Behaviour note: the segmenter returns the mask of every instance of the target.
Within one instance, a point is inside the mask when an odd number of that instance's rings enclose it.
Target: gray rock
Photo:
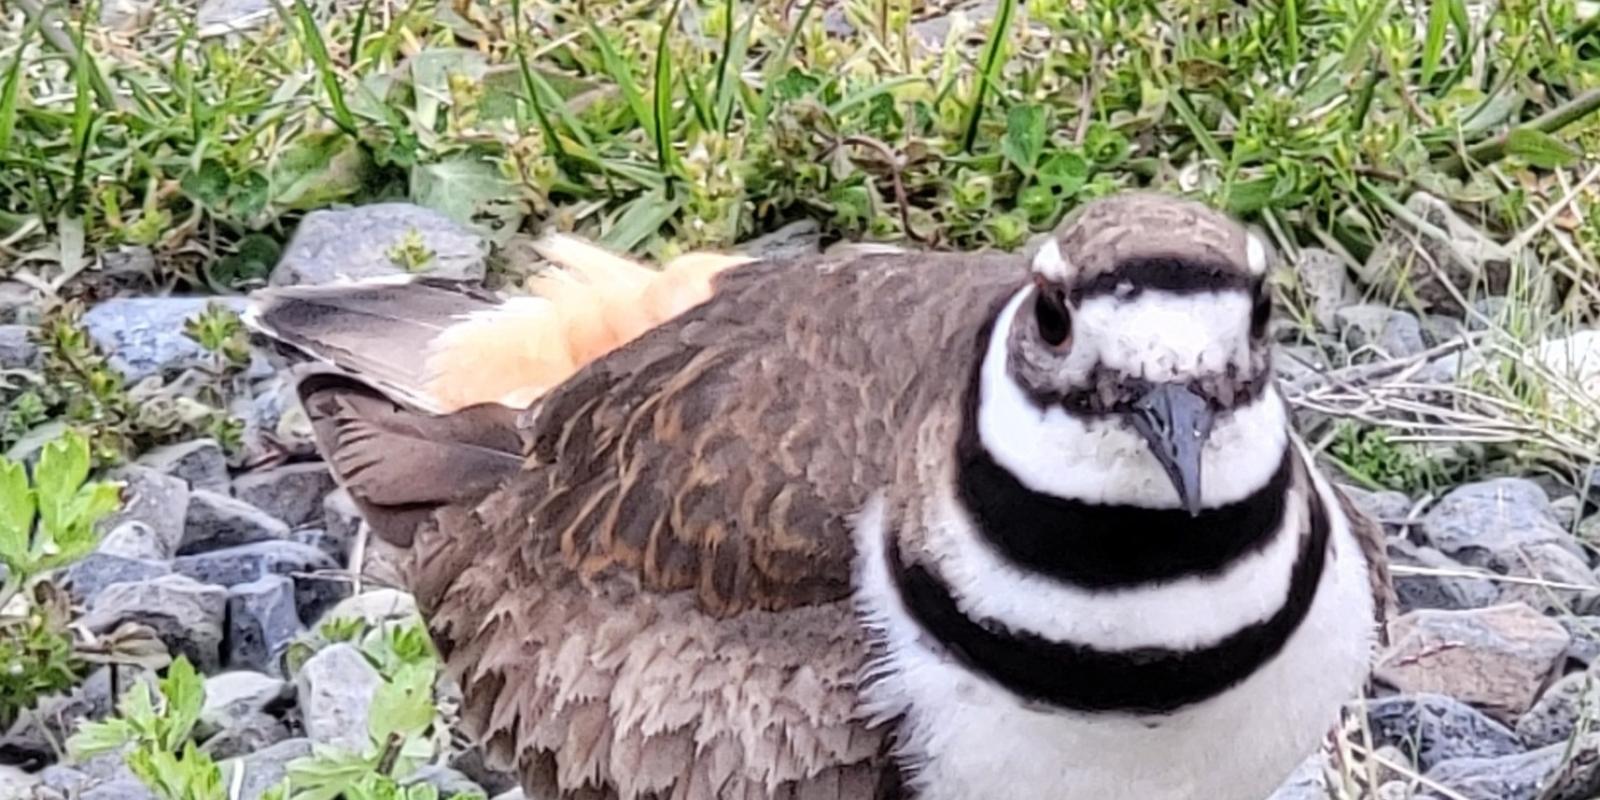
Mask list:
[[[124,558],[151,561],[164,561],[174,555],[163,540],[146,524],[133,519],[119,524],[102,538],[96,549],[100,553]]]
[[[202,36],[208,37],[254,30],[272,17],[272,6],[270,0],[205,0],[200,5],[196,18],[196,24]]]
[[[1593,545],[1600,545],[1600,514],[1592,514],[1579,522],[1574,532],[1577,540]]]
[[[276,717],[281,716],[293,703],[294,694],[292,685],[286,681],[263,673],[247,670],[231,670],[205,678],[205,695],[199,721],[204,725],[219,730],[229,727],[236,721],[255,714],[263,714]]]
[[[1285,781],[1267,800],[1328,800],[1328,791],[1324,772],[1326,765],[1326,758],[1319,752],[1305,759]]]
[[[324,500],[323,517],[323,524],[330,542],[338,546],[342,555],[338,558],[342,563],[347,561],[351,549],[360,535],[361,526],[365,524],[358,507],[345,488],[339,486],[327,494]]]
[[[201,672],[215,672],[219,666],[227,592],[220,587],[203,584],[181,575],[167,575],[142,583],[120,583],[108,587],[97,595],[81,622],[94,633],[106,633],[127,620],[149,625],[173,654],[184,654]]]
[[[202,748],[216,760],[226,759],[248,754],[290,739],[292,735],[289,725],[282,720],[266,714],[252,713],[233,721],[231,725],[204,738]]]
[[[24,283],[0,279],[0,324],[16,324],[35,325],[41,320],[42,295],[36,290]]]
[[[316,455],[315,442],[309,419],[298,405],[292,377],[286,374],[278,374],[253,386],[254,397],[238,397],[230,407],[230,412],[244,421],[243,445],[245,461],[253,461],[268,457],[277,458],[285,455],[310,457]]]
[[[393,260],[390,253],[414,235],[432,257],[420,270],[431,277],[464,280],[481,280],[485,273],[488,245],[469,229],[432,210],[405,203],[380,203],[345,209],[313,211],[302,220],[269,280],[271,286],[328,284],[345,278],[355,279],[408,274],[408,270]]]
[[[1335,314],[1336,325],[1352,350],[1369,347],[1374,348],[1383,356],[1402,358],[1420,353],[1426,349],[1419,320],[1412,313],[1375,304],[1359,304],[1338,309]]]
[[[107,356],[111,366],[121,372],[129,382],[137,382],[151,376],[171,376],[185,369],[206,366],[213,358],[184,333],[184,324],[187,319],[204,311],[211,302],[221,303],[241,313],[247,306],[246,298],[166,297],[117,297],[97,304],[83,315],[83,325],[93,341]]]
[[[1600,616],[1584,616],[1562,615],[1555,618],[1571,634],[1572,640],[1567,652],[1568,661],[1586,669],[1600,657]]]
[[[185,481],[193,488],[225,493],[229,490],[229,479],[227,459],[219,443],[215,439],[204,438],[187,442],[160,447],[147,452],[139,458],[138,462]]]
[[[323,620],[346,619],[359,619],[364,621],[368,627],[376,627],[388,621],[412,619],[417,616],[418,610],[413,596],[403,591],[390,588],[377,588],[349,597],[327,611]]]
[[[744,242],[738,248],[739,252],[756,258],[774,260],[812,255],[821,252],[821,228],[815,220],[805,219],[788,224],[774,231]]]
[[[330,557],[315,548],[300,543],[285,541],[265,541],[236,547],[177,557],[173,562],[173,570],[206,583],[229,587],[251,582],[269,575],[285,575],[295,579],[297,611],[301,620],[319,620],[324,610],[349,594],[349,587],[346,582],[292,574],[338,569]]]
[[[156,796],[137,778],[120,778],[98,784],[86,789],[78,796],[79,800],[157,800]]]
[[[519,787],[507,791],[501,794],[494,796],[493,800],[527,800],[526,796],[522,789]]]
[[[1358,295],[1342,258],[1328,250],[1313,247],[1303,249],[1295,265],[1299,286],[1308,301],[1312,316],[1320,328],[1331,331],[1335,328],[1337,311],[1352,304]]]
[[[316,653],[301,667],[295,678],[306,734],[315,742],[339,746],[354,752],[364,752],[369,746],[368,722],[372,695],[383,679],[354,645],[341,643],[332,645]]]
[[[321,523],[324,497],[335,488],[335,483],[326,465],[320,462],[290,464],[254,472],[238,477],[234,482],[234,493],[237,497],[262,509],[292,526]]]
[[[127,34],[136,33],[152,23],[154,19],[154,12],[157,4],[148,0],[108,0],[100,8],[100,23],[109,30]]]
[[[1562,745],[1492,758],[1463,758],[1442,762],[1426,772],[1425,776],[1458,794],[1464,800],[1537,800],[1545,782],[1561,764],[1563,756]]]
[[[1492,567],[1496,561],[1514,557],[1519,546],[1553,543],[1581,557],[1583,553],[1559,525],[1549,506],[1549,500],[1544,491],[1531,481],[1515,478],[1499,478],[1462,486],[1449,493],[1424,515],[1420,530],[1426,542],[1452,558],[1473,566]]]
[[[0,800],[28,800],[34,796],[34,787],[40,783],[40,778],[18,767],[6,765],[0,765]]]
[[[1416,230],[1399,220],[1370,255],[1363,273],[1374,277],[1383,296],[1399,296],[1409,289],[1421,302],[1435,310],[1458,314],[1464,311],[1449,288],[1439,280],[1439,273],[1465,297],[1506,292],[1513,262],[1526,255],[1514,253],[1493,240],[1460,216],[1445,201],[1418,191],[1407,199],[1406,208],[1430,225],[1431,230]]]
[[[274,674],[280,671],[280,657],[289,643],[303,628],[296,609],[295,585],[292,580],[281,575],[267,575],[257,580],[231,587],[227,601],[228,623],[228,647],[227,660],[230,667],[248,669]]]
[[[205,490],[195,490],[191,496],[183,538],[177,552],[183,556],[257,542],[288,539],[290,532],[289,525],[265,511],[244,500]]]
[[[1403,527],[1400,523],[1408,518],[1413,505],[1412,501],[1403,493],[1396,491],[1373,491],[1349,484],[1340,484],[1340,488],[1354,503],[1360,509],[1384,525],[1386,530],[1392,535],[1400,533]]]
[[[32,327],[20,325],[0,325],[0,370],[29,369],[38,367],[40,352],[38,346],[32,339]]]
[[[1540,584],[1507,583],[1499,589],[1501,602],[1523,602],[1536,609],[1555,614],[1571,613],[1592,614],[1600,610],[1600,582],[1583,559],[1556,543],[1524,545],[1510,553],[1497,554],[1490,562],[1491,569],[1508,575],[1534,579]]]
[[[1378,659],[1375,677],[1403,692],[1444,694],[1474,705],[1503,722],[1509,722],[1533,705],[1539,690],[1565,663],[1565,655],[1572,638],[1562,626],[1521,603],[1462,611],[1425,610],[1408,612],[1390,623],[1391,648]]]
[[[1402,612],[1423,609],[1457,610],[1488,607],[1500,600],[1501,590],[1493,580],[1464,575],[1393,575],[1393,583]],[[1434,549],[1398,539],[1390,539],[1387,550],[1392,564],[1467,572],[1467,568]]]
[[[133,582],[145,582],[172,573],[172,567],[165,562],[146,559],[137,559],[97,552],[88,555],[65,570],[62,581],[77,603],[88,604],[110,586]]]
[[[348,565],[348,543],[331,535],[324,528],[304,528],[294,531],[291,535],[290,540],[295,542],[313,547],[327,555],[342,567]]]
[[[1517,720],[1516,729],[1527,749],[1534,749],[1567,741],[1578,728],[1579,720],[1586,718],[1592,721],[1600,718],[1600,678],[1591,672],[1585,671],[1564,676],[1544,691],[1535,704]]]
[[[489,794],[484,788],[462,773],[448,767],[430,763],[420,768],[404,781],[404,785],[429,784],[437,790],[439,800],[471,797],[486,798]]]
[[[257,800],[268,790],[280,784],[286,775],[288,765],[295,760],[309,756],[312,752],[312,742],[305,738],[292,738],[240,757],[232,758],[219,762],[223,777],[223,786],[232,786],[235,773],[243,771],[238,800]]]
[[[1424,771],[1444,761],[1468,757],[1485,758],[1499,757],[1519,752],[1524,748],[1517,735],[1510,729],[1470,706],[1444,695],[1422,693],[1390,696],[1367,701],[1367,713],[1374,745],[1394,745]]]
[[[1507,311],[1511,306],[1508,298],[1504,296],[1489,296],[1475,299],[1472,303],[1472,307],[1477,313],[1466,316],[1463,323],[1465,330],[1473,332],[1479,332],[1487,330],[1491,327],[1491,323],[1499,324],[1505,320]]]
[[[100,525],[101,531],[110,531],[126,521],[138,521],[148,525],[159,541],[163,552],[169,556],[175,552],[183,536],[186,512],[189,504],[190,490],[184,481],[146,466],[134,464],[113,471],[108,478],[124,483],[124,505],[119,511],[107,517]]]

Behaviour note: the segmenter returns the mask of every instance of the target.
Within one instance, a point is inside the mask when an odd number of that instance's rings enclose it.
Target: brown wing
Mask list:
[[[1399,605],[1392,581],[1386,547],[1386,536],[1382,526],[1364,511],[1343,491],[1330,480],[1328,485],[1338,499],[1340,506],[1350,525],[1352,533],[1356,538],[1363,556],[1368,565],[1370,583],[1374,598],[1380,645],[1387,646],[1388,642],[1387,622]]]
[[[910,254],[743,265],[719,276],[714,297],[580,370],[532,410],[523,430],[527,463],[478,503],[449,502],[423,518],[412,539],[412,588],[464,693],[464,720],[496,760],[518,765],[531,792],[594,786],[601,797],[761,797],[869,798],[888,793],[884,732],[861,721],[854,691],[864,649],[848,602],[852,548],[846,520],[892,468],[901,432],[931,400],[960,391],[983,315],[1024,278],[1018,261],[1000,256]],[[307,408],[356,408],[311,395]],[[468,475],[435,472],[438,482],[464,482]],[[340,441],[323,441],[337,467]],[[429,496],[458,496],[435,487]]]

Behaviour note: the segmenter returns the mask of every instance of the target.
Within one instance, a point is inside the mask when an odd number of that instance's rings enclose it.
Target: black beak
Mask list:
[[[1163,383],[1155,386],[1136,402],[1130,416],[1135,427],[1145,438],[1153,454],[1166,471],[1186,509],[1194,516],[1199,515],[1201,498],[1201,453],[1212,427],[1214,416],[1206,400],[1185,387],[1177,384]]]

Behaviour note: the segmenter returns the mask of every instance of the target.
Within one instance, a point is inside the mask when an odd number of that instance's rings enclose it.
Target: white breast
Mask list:
[[[858,518],[858,601],[864,623],[885,644],[885,658],[872,665],[865,701],[876,718],[903,717],[897,746],[920,800],[984,800],[1002,795],[1023,800],[1264,800],[1314,748],[1337,719],[1339,707],[1358,692],[1366,675],[1375,636],[1367,568],[1345,522],[1334,519],[1329,560],[1308,616],[1280,653],[1249,678],[1220,695],[1168,715],[1148,717],[1120,714],[1095,715],[1026,707],[1012,695],[943,656],[925,637],[900,603],[884,561],[885,517],[881,499],[869,503]],[[1154,595],[1137,600],[1156,612],[1128,627],[1180,639],[1185,620],[1196,622],[1206,611],[1180,592],[1166,606]],[[1127,598],[1113,598],[1096,614],[1092,599],[1081,598],[1072,609],[1101,621],[1086,624],[1113,640],[1117,622],[1134,607]],[[1052,596],[1036,595],[1036,607],[1049,606]],[[1179,605],[1190,605],[1190,615],[1178,613]],[[1017,619],[999,616],[1001,622],[1016,625]]]

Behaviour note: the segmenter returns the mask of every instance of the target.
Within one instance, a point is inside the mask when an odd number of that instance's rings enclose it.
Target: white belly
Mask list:
[[[871,670],[877,679],[865,690],[869,709],[882,716],[904,715],[897,746],[918,800],[983,800],[999,797],[1033,800],[1263,800],[1282,783],[1337,721],[1340,706],[1358,693],[1367,674],[1375,634],[1371,593],[1365,565],[1343,525],[1335,525],[1330,555],[1316,599],[1301,626],[1277,656],[1249,678],[1220,695],[1161,718],[1072,713],[1023,707],[1010,693],[937,654],[900,607],[871,534],[874,508],[868,507],[861,517],[863,619],[882,637],[888,655]],[[1196,617],[1204,616],[1206,608],[1193,608]]]

